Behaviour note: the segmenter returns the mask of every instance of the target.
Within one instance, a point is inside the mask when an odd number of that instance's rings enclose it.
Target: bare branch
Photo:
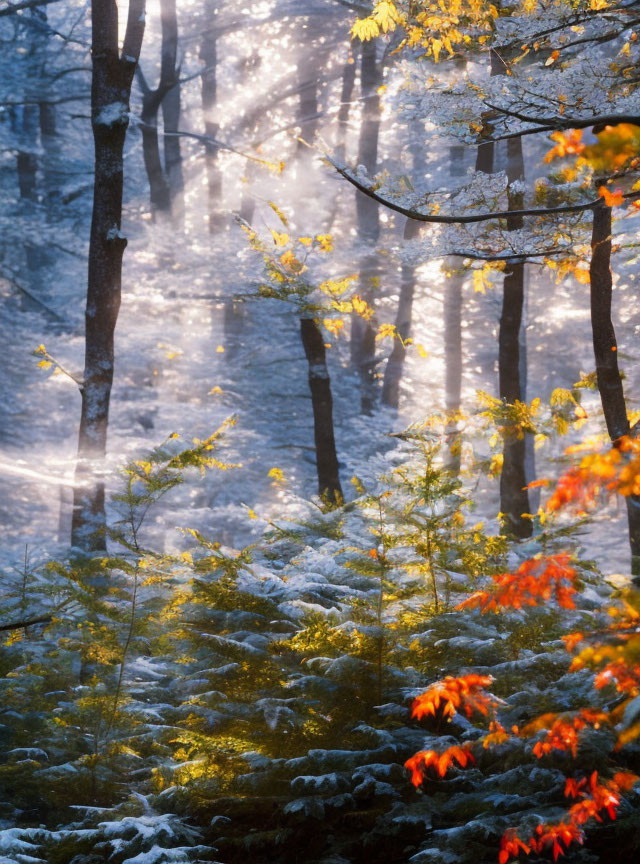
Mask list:
[[[531,130],[523,130],[520,134],[532,134],[533,132],[566,129],[581,129],[593,126],[627,124],[640,125],[640,116],[627,114],[606,114],[589,117],[532,117],[510,109],[490,103],[486,100],[482,100],[484,105],[504,115],[512,117],[528,123],[537,124],[542,128]]]
[[[414,220],[434,224],[469,224],[516,216],[544,216],[565,213],[575,213],[588,211],[599,205],[603,199],[599,198],[580,204],[566,205],[548,208],[536,208],[519,210],[487,212],[468,215],[451,216],[431,214],[425,214],[412,209],[403,207],[379,195],[348,172],[325,154],[325,157],[341,175],[364,194],[386,207]],[[640,197],[640,193],[634,193],[633,198]]]
[[[128,12],[127,24],[123,44],[121,59],[126,62],[137,64],[139,60],[145,26],[145,14],[146,0],[130,0]]]
[[[47,615],[6,624],[0,624],[0,632],[2,632],[21,629],[38,624],[45,623],[49,623],[53,620],[51,615]],[[41,5],[40,4],[32,4],[34,5]]]
[[[22,0],[19,2],[10,4],[0,9],[0,17],[2,17],[13,14],[25,9],[29,9],[49,5],[60,0]]]

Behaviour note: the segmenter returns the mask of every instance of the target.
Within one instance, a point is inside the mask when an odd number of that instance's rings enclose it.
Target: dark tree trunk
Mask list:
[[[608,433],[614,445],[622,437],[632,434],[627,414],[622,380],[618,365],[616,336],[611,316],[613,283],[611,268],[612,225],[611,208],[602,203],[593,209],[590,273],[590,299],[592,332],[598,387]],[[634,577],[640,577],[640,499],[634,496],[626,498],[631,552],[631,569]]]
[[[335,441],[333,418],[333,405],[330,379],[326,361],[326,351],[322,332],[312,318],[300,318],[300,325],[302,342],[308,362],[309,380],[314,419],[314,432],[318,481],[318,491],[321,498],[328,503],[333,504],[341,503],[343,499]]]
[[[178,27],[176,7],[176,0],[160,0],[161,12],[162,43],[161,54],[161,84],[168,88],[162,102],[162,107],[164,134],[164,155],[165,169],[170,195],[172,217],[177,225],[182,225],[184,217],[184,187],[180,141],[180,137],[176,134],[179,130],[181,105],[181,94],[177,61],[178,41]]]
[[[499,331],[499,396],[508,404],[523,400],[523,383],[521,347],[524,298],[525,262],[513,262],[504,278],[503,287],[503,303]],[[507,431],[504,437],[503,463],[500,481],[500,508],[503,515],[503,530],[506,535],[519,539],[530,537],[533,530],[532,520],[523,514],[531,514],[526,471],[527,445],[526,436]],[[510,185],[524,180],[524,164],[521,138],[514,138],[507,141],[507,177]],[[509,189],[509,209],[523,209],[523,192]],[[507,220],[507,230],[516,230],[522,227],[522,217],[512,217]]]
[[[205,135],[211,138],[216,138],[219,130],[216,114],[217,110],[217,38],[214,26],[207,26],[203,34],[199,56],[205,67],[201,79],[201,97],[205,131]],[[205,159],[208,194],[208,224],[210,233],[216,233],[223,227],[225,220],[221,212],[222,176],[218,160],[218,147],[208,141],[205,145]],[[208,24],[215,20],[215,2],[209,0],[206,5]]]
[[[55,168],[59,158],[59,141],[56,123],[56,110],[55,105],[42,101],[39,106],[39,121],[41,145],[43,153],[41,163],[43,179],[44,199],[46,204],[50,205],[58,201],[60,192],[61,179]]]
[[[476,170],[488,174],[494,173],[495,155],[495,143],[490,140],[480,143],[477,149],[476,160]],[[497,52],[492,49],[490,53],[490,72],[491,76],[505,74],[506,71],[504,63]],[[483,130],[488,136],[492,133],[491,118],[494,113],[493,111],[482,113]]]
[[[363,44],[361,51],[361,88],[363,104],[358,156],[358,163],[365,166],[370,176],[377,171],[380,119],[380,100],[377,92],[382,79],[377,59],[377,40],[371,40]],[[380,278],[377,256],[374,249],[379,237],[379,205],[368,196],[356,190],[356,210],[359,240],[368,248],[361,263],[360,272],[360,282],[363,298],[372,306],[375,292]],[[375,330],[372,322],[353,315],[351,334],[351,360],[359,372],[361,383],[361,410],[363,414],[372,414],[377,400],[375,344]]]
[[[17,154],[17,174],[20,197],[27,200],[35,201],[37,197],[37,173],[38,163],[36,152],[38,141],[38,106],[34,104],[25,104],[19,109],[19,134],[20,148]]]
[[[395,324],[396,329],[402,340],[394,339],[393,347],[386,366],[383,383],[381,400],[383,404],[397,411],[399,406],[400,387],[403,373],[406,351],[404,344],[410,335],[414,294],[416,281],[415,268],[412,264],[404,263],[401,269],[401,284]],[[405,241],[415,238],[419,233],[420,223],[414,220],[407,219],[404,230],[403,237]]]
[[[171,199],[169,185],[163,169],[159,145],[158,124],[158,112],[164,95],[160,88],[152,91],[147,85],[139,68],[138,78],[143,90],[142,112],[141,116],[142,122],[141,130],[143,146],[143,158],[149,185],[151,211],[154,218],[160,215],[168,215],[171,210]]]
[[[524,263],[516,263],[510,266],[510,272],[505,275],[502,312],[500,320],[499,339],[499,391],[501,399],[510,404],[522,398],[519,362],[520,357],[519,333],[521,324],[524,293]],[[532,522],[521,515],[530,513],[525,466],[526,448],[525,437],[507,432],[504,437],[503,464],[500,480],[500,506],[503,517],[503,530],[509,536],[524,538],[532,535]]]
[[[121,233],[123,182],[123,152],[127,127],[132,80],[139,57],[144,29],[145,0],[130,0],[127,25],[122,54],[118,54],[118,9],[115,0],[92,0],[92,66],[91,113],[95,155],[95,182],[89,252],[84,374],[81,388],[82,402],[73,509],[71,544],[87,552],[106,549],[104,483],[97,474],[106,451],[109,408],[114,366],[114,333],[120,304],[122,263],[126,240]]]

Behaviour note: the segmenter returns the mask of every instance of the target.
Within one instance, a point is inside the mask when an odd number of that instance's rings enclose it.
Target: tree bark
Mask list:
[[[343,162],[346,154],[346,141],[348,130],[348,125],[355,84],[357,64],[356,65],[357,47],[354,47],[353,51],[343,69],[341,94],[337,121],[338,125],[336,148],[336,160]]]
[[[168,88],[162,102],[162,108],[164,133],[164,158],[166,175],[170,196],[172,217],[176,225],[182,225],[184,218],[184,189],[180,137],[174,134],[179,131],[181,104],[181,92],[179,80],[179,68],[177,63],[178,41],[178,26],[176,6],[176,0],[160,0],[161,14],[162,43],[161,54],[161,80]]]
[[[377,171],[380,120],[380,100],[377,92],[381,82],[380,68],[377,59],[377,41],[373,39],[363,44],[361,51],[361,90],[363,103],[358,155],[358,163],[365,166],[370,176]],[[351,336],[351,361],[358,370],[361,383],[361,412],[366,415],[372,414],[377,400],[375,344],[375,330],[372,323],[354,315],[352,319]],[[379,237],[379,204],[357,190],[356,195],[356,211],[359,240],[369,248],[362,260],[360,270],[360,281],[363,297],[371,306],[380,277],[375,246]]]
[[[525,262],[513,262],[504,278],[503,287],[503,303],[499,331],[499,394],[503,401],[510,404],[523,399],[520,345],[524,298]],[[500,508],[503,515],[503,530],[506,535],[521,539],[531,536],[533,528],[531,519],[522,516],[530,513],[530,507],[525,466],[527,446],[525,436],[508,432],[504,435],[503,462],[500,480]],[[507,178],[510,185],[524,180],[524,166],[521,138],[515,138],[508,141],[507,154]],[[523,209],[523,192],[509,190],[509,209]],[[507,219],[507,230],[516,230],[522,227],[522,217],[515,216]]]
[[[618,365],[616,336],[611,316],[613,285],[611,266],[612,228],[611,208],[602,203],[593,209],[590,273],[590,300],[592,333],[598,388],[608,433],[614,445],[623,437],[632,434],[627,412],[622,379]],[[633,496],[626,498],[631,554],[631,571],[634,577],[640,577],[640,498]]]
[[[89,251],[84,374],[81,387],[82,403],[75,484],[71,543],[85,552],[104,550],[106,546],[105,489],[98,470],[106,452],[109,409],[114,367],[114,333],[120,305],[122,262],[126,241],[121,232],[123,184],[123,153],[126,134],[132,81],[139,58],[144,30],[145,0],[130,0],[127,25],[121,56],[118,51],[118,10],[116,0],[92,0],[92,64],[91,117],[95,155],[94,198]]]
[[[462,358],[462,296],[464,279],[461,274],[455,273],[446,279],[444,299],[444,343],[445,365],[445,410],[447,417],[446,435],[447,439],[447,447],[446,468],[455,475],[459,475],[461,464],[461,441],[458,418],[461,406],[462,378],[463,363]],[[457,266],[454,262],[452,266]]]
[[[411,264],[403,263],[401,270],[401,285],[395,324],[396,330],[402,339],[394,339],[392,350],[386,365],[383,383],[381,399],[383,404],[397,411],[399,406],[400,387],[403,373],[406,351],[404,344],[410,335],[414,294],[416,282],[415,267]],[[418,222],[408,219],[405,224],[403,235],[403,241],[411,240],[417,236],[420,226]]]
[[[205,131],[205,135],[211,138],[216,138],[219,130],[216,114],[217,104],[217,39],[214,27],[207,27],[203,34],[199,56],[205,67],[201,79],[201,97]],[[225,220],[220,210],[222,193],[222,175],[218,162],[218,147],[208,141],[205,145],[205,159],[208,194],[208,224],[210,233],[216,233],[223,227]],[[208,20],[212,21],[216,10],[216,0],[208,0],[205,6]]]
[[[16,164],[19,192],[22,199],[33,201],[37,200],[37,173],[38,163],[36,152],[38,141],[38,106],[34,104],[25,104],[17,109],[18,115],[17,122],[19,141],[19,147]]]
[[[140,69],[138,69],[138,79],[141,85],[143,93],[142,110],[141,116],[142,122],[141,130],[143,147],[143,158],[149,186],[151,212],[154,219],[160,215],[169,215],[171,208],[171,201],[169,185],[163,169],[159,145],[158,126],[158,112],[164,96],[161,86],[153,90],[149,88]]]
[[[444,346],[445,368],[445,412],[448,420],[445,429],[447,450],[445,461],[446,468],[456,477],[460,472],[461,464],[461,437],[459,423],[461,404],[463,365],[462,346],[462,309],[465,274],[460,271],[459,262],[453,257],[444,261],[444,268],[453,271],[451,276],[446,277],[444,292]],[[449,150],[449,169],[451,178],[463,176],[465,172],[464,163],[464,148],[459,145],[452,145]],[[462,75],[466,67],[466,61],[459,61],[456,65]],[[482,164],[482,156],[477,153],[476,162]],[[493,169],[493,151],[488,168]],[[481,169],[476,163],[476,172]]]
[[[339,468],[335,440],[333,418],[333,404],[330,378],[327,366],[324,340],[321,330],[312,318],[300,318],[301,337],[308,363],[309,381],[314,417],[314,433],[318,481],[318,492],[323,501],[332,504],[342,503],[343,495],[339,475]]]

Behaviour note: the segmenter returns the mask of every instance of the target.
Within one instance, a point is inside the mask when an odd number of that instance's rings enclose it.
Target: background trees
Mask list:
[[[571,853],[578,860],[605,859],[612,835],[627,858],[635,854],[636,611],[624,527],[607,492],[622,493],[636,556],[635,224],[637,171],[637,3],[560,3],[537,5],[310,2],[151,4],[142,44],[142,4],[123,5],[93,2],[93,49],[87,5],[22,3],[0,11],[4,70],[0,95],[2,226],[0,327],[7,343],[0,412],[5,619],[1,686],[8,706],[0,733],[3,819],[0,849],[42,860],[183,860],[346,861],[432,860],[459,862]],[[612,582],[626,593],[614,616],[600,617]],[[78,383],[83,391],[79,454],[75,453]],[[232,414],[236,422],[223,441],[210,433]],[[433,696],[447,691],[458,714],[439,708]],[[82,559],[69,556],[69,538],[85,553]],[[90,261],[86,329],[81,325]],[[579,654],[575,668],[560,636]],[[554,746],[570,732],[571,748]]]

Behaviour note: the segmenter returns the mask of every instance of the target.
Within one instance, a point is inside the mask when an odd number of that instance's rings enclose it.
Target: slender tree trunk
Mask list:
[[[307,145],[313,143],[318,126],[318,76],[316,68],[310,68],[309,58],[305,57],[298,65],[299,93],[299,99],[298,120],[301,131],[297,145],[297,164],[305,169],[312,157],[312,152]]]
[[[252,181],[255,176],[255,162],[247,158],[245,165],[244,180],[239,213],[239,217],[251,225],[255,212],[256,199],[251,190]]]
[[[463,363],[462,348],[462,313],[464,272],[460,272],[459,263],[454,257],[444,261],[445,270],[453,271],[446,278],[444,293],[444,344],[445,366],[445,409],[447,420],[445,431],[447,445],[446,466],[451,473],[458,476],[461,465],[461,438],[459,426],[459,417],[461,406]],[[465,148],[458,145],[451,145],[449,152],[449,168],[451,178],[463,176],[465,172],[464,159]],[[483,155],[478,153],[476,159],[476,171],[481,170]],[[459,71],[463,74],[467,62],[462,61],[456,64]],[[491,152],[488,168],[493,169],[493,152]]]
[[[319,495],[325,501],[332,504],[341,503],[343,499],[335,440],[333,418],[333,404],[330,378],[327,366],[324,339],[321,330],[312,318],[300,318],[300,325],[302,342],[308,362],[309,378],[309,385],[312,401],[314,420],[314,431]]]
[[[404,344],[410,335],[414,294],[416,282],[415,267],[411,264],[403,263],[401,270],[401,285],[395,324],[396,329],[402,340],[394,339],[392,350],[386,365],[383,383],[381,400],[383,404],[397,411],[399,406],[400,387],[403,373],[406,351]],[[419,233],[420,223],[415,220],[407,219],[403,235],[403,240],[407,241],[416,237]]]
[[[130,0],[127,25],[122,54],[118,52],[118,9],[115,0],[92,0],[92,65],[91,114],[95,153],[95,182],[89,252],[84,374],[81,388],[82,402],[73,509],[71,544],[87,552],[106,549],[104,481],[98,475],[99,466],[105,456],[111,391],[114,367],[114,333],[120,304],[122,263],[126,241],[121,232],[123,181],[123,152],[127,127],[132,80],[139,57],[144,29],[145,0]]]
[[[380,100],[377,92],[381,82],[380,69],[377,60],[377,41],[373,39],[363,44],[361,51],[361,88],[363,103],[358,158],[358,163],[364,165],[371,176],[377,171],[380,119]],[[379,205],[369,197],[356,190],[356,210],[359,240],[369,248],[362,260],[360,270],[360,280],[363,298],[371,305],[380,280],[377,256],[374,249],[379,237]],[[351,333],[351,360],[359,372],[361,383],[361,410],[363,414],[372,414],[377,400],[375,373],[376,366],[375,349],[375,330],[373,324],[353,315]]]
[[[164,95],[161,88],[151,90],[146,84],[141,70],[138,69],[138,79],[141,85],[143,92],[142,112],[141,116],[142,122],[141,130],[143,147],[143,158],[149,185],[151,212],[153,217],[168,215],[171,209],[171,199],[169,185],[163,169],[159,145],[158,124],[158,112]]]
[[[494,172],[495,168],[495,145],[492,139],[481,143],[477,148],[476,161],[476,170],[485,173],[490,174]],[[497,52],[493,48],[490,52],[490,72],[491,76],[505,74],[506,71],[504,63]],[[483,130],[489,137],[492,131],[491,122],[491,118],[494,113],[493,111],[482,113]]]
[[[16,165],[19,191],[22,199],[35,201],[37,197],[37,171],[38,163],[36,153],[38,138],[38,106],[34,104],[26,104],[18,108],[19,116],[17,125],[20,145],[17,155]]]
[[[41,165],[43,178],[44,201],[49,206],[58,204],[60,192],[60,178],[56,170],[56,165],[59,159],[59,140],[57,130],[55,105],[42,101],[39,106],[39,122],[42,153]]]
[[[520,345],[524,298],[525,263],[521,261],[511,264],[504,278],[503,289],[503,303],[499,331],[499,393],[504,402],[512,404],[523,399]],[[527,448],[525,435],[510,434],[508,430],[504,437],[503,463],[500,481],[500,508],[503,515],[503,530],[506,535],[521,539],[532,536],[532,521],[522,515],[530,513],[530,507],[525,466]],[[524,181],[524,165],[521,138],[514,138],[507,141],[507,175],[510,186],[509,209],[523,209],[523,191],[512,191],[511,184]],[[522,217],[512,217],[507,220],[507,230],[516,230],[522,227]]]
[[[179,130],[180,104],[179,74],[176,66],[178,37],[176,7],[176,0],[161,0],[161,27],[162,35],[160,80],[157,88],[153,89],[148,85],[141,68],[137,67],[137,78],[143,93],[142,114],[142,125],[143,157],[150,190],[150,204],[153,217],[165,217],[171,214],[177,224],[181,224],[183,215],[182,191],[183,187],[179,137],[165,134]],[[164,132],[164,165],[161,157],[158,128],[158,115],[162,105]]]
[[[622,378],[618,366],[616,337],[611,316],[613,284],[611,268],[612,225],[611,208],[602,203],[593,209],[590,273],[590,299],[592,332],[598,387],[608,433],[614,445],[623,437],[632,434],[627,414]],[[634,577],[640,577],[640,498],[633,496],[626,498],[631,552],[631,570]]]
[[[457,272],[446,279],[444,299],[444,343],[445,365],[445,410],[447,417],[446,435],[447,439],[447,449],[446,468],[456,475],[460,473],[461,459],[461,442],[459,426],[459,417],[461,406],[462,378],[463,363],[462,358],[462,301],[464,277]]]
[[[170,195],[172,216],[176,225],[182,225],[184,218],[184,186],[180,140],[179,135],[171,134],[179,132],[181,105],[181,92],[179,80],[179,69],[177,63],[178,41],[178,26],[176,6],[176,0],[160,0],[161,12],[162,43],[161,56],[161,82],[165,82],[168,89],[162,101],[162,108],[164,133],[164,155],[165,169]]]
[[[205,130],[205,134],[212,139],[217,137],[219,129],[217,117],[217,38],[212,23],[215,19],[215,0],[208,0],[205,7],[209,24],[203,35],[199,55],[204,67],[201,82],[201,96]],[[222,175],[218,161],[219,149],[208,141],[205,145],[205,159],[208,195],[208,224],[210,233],[216,233],[223,227],[225,220],[220,210],[222,194]]]
[[[338,128],[336,139],[336,158],[340,161],[344,160],[346,153],[346,140],[348,132],[348,126],[355,85],[357,65],[356,61],[357,51],[357,47],[355,47],[343,69],[342,82],[342,87],[340,97],[340,105],[337,118]]]

